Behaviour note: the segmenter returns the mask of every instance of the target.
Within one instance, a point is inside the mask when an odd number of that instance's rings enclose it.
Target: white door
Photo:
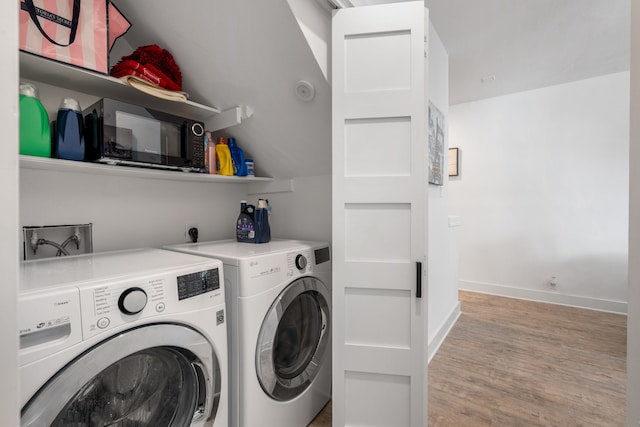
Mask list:
[[[333,205],[332,209],[333,231],[333,426],[364,426],[415,427],[427,425],[427,310],[426,267],[427,199],[426,65],[425,57],[426,11],[423,1],[336,10],[333,17]]]

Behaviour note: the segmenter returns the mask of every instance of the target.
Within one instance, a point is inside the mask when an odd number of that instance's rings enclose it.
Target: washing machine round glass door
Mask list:
[[[126,331],[93,347],[70,363],[53,377],[23,408],[21,422],[23,426],[79,427],[84,426],[147,426],[152,427],[199,426],[215,418],[221,390],[219,365],[211,344],[199,333],[187,327],[170,324],[156,324]]]
[[[271,398],[281,401],[291,400],[305,391],[317,375],[327,354],[327,349],[330,339],[330,311],[329,307],[330,295],[325,285],[315,277],[303,277],[292,282],[280,293],[268,311],[261,328],[257,344],[256,357],[256,366],[258,378],[262,388]]]

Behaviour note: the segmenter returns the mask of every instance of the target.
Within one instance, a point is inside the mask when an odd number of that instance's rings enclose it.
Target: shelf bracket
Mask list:
[[[286,180],[280,180],[268,182],[249,182],[248,189],[248,195],[256,195],[281,193],[294,192],[294,182],[291,178]]]
[[[239,124],[243,121],[253,116],[254,111],[248,106],[238,106],[225,110],[209,119],[206,124],[207,130],[212,132],[234,126]]]

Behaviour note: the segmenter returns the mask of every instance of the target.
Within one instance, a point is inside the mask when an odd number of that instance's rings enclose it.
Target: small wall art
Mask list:
[[[429,101],[428,117],[429,129],[429,160],[428,171],[430,184],[440,185],[444,185],[443,171],[445,163],[444,164],[445,119],[443,114]]]
[[[451,177],[455,177],[459,176],[460,156],[460,149],[456,147],[448,149],[448,175]]]

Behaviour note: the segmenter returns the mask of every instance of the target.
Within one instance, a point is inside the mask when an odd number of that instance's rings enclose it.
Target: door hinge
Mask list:
[[[428,40],[427,36],[424,36],[424,58],[428,58]]]

